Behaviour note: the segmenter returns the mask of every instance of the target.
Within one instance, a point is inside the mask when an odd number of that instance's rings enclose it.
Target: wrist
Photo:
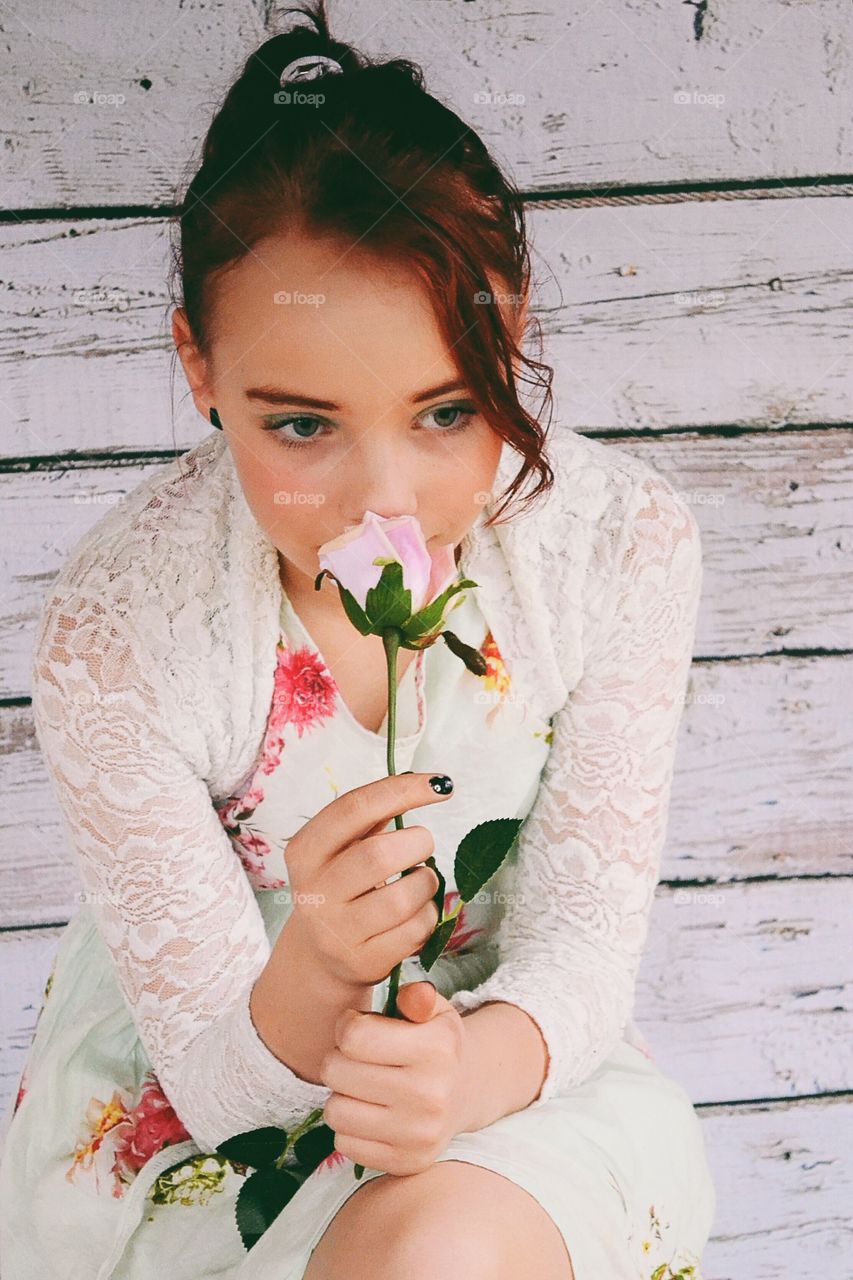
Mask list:
[[[373,987],[346,983],[323,970],[291,915],[282,928],[266,965],[256,980],[250,995],[250,1013],[259,1036],[274,1055],[304,1081],[320,1084],[319,1073],[324,1057],[334,1045],[335,1025],[341,1012],[349,1007],[369,1013],[372,1007]]]
[[[460,1015],[464,1031],[462,1056],[456,1102],[457,1132],[474,1132],[507,1115],[523,1109],[539,1096],[548,1064],[547,1046],[536,1024],[525,1011],[505,1001],[489,1001]]]
[[[372,1001],[373,984],[347,981],[326,965],[310,942],[308,934],[298,913],[294,911],[287,919],[276,942],[276,948],[281,947],[289,971],[300,980],[300,989],[310,993],[310,998],[325,1006],[358,1007],[356,1003],[369,996]]]

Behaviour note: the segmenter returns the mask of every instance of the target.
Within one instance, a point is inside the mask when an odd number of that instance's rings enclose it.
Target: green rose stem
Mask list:
[[[400,645],[400,634],[397,628],[390,627],[383,629],[383,642],[386,655],[388,679],[388,721],[386,751],[386,766],[389,777],[395,775],[396,706],[397,684],[396,678],[397,656]],[[402,962],[393,967],[390,977],[390,984],[384,1012],[386,1016],[398,1017],[396,1001]],[[401,815],[394,815],[395,828],[399,830],[405,826]],[[411,869],[406,869],[402,874],[408,874]]]
[[[395,627],[383,628],[383,643],[386,655],[388,676],[388,719],[386,757],[386,768],[389,776],[396,776],[395,758],[397,682],[396,676],[397,658],[401,636],[399,629]],[[385,1016],[400,1018],[396,1001],[402,966],[400,961],[392,970],[389,981],[389,988],[386,1003],[383,1012]],[[399,830],[405,826],[401,815],[394,815],[395,828]],[[355,1178],[360,1179],[364,1171],[364,1166],[355,1164]],[[429,856],[426,860],[438,874],[433,857]],[[418,868],[413,867],[404,869],[401,874],[406,876]]]
[[[388,719],[386,765],[389,777],[396,775],[395,758],[397,683],[396,675],[397,659],[401,636],[400,631],[395,626],[383,629],[383,642],[386,654],[388,671]],[[383,1012],[386,1016],[399,1017],[396,1000],[402,966],[401,961],[392,969],[386,1005]],[[435,870],[441,884],[443,882],[433,856],[429,855],[425,862]],[[402,829],[404,825],[402,815],[395,815],[394,820],[396,829]],[[403,870],[401,875],[405,876],[413,873],[418,867],[410,867]]]

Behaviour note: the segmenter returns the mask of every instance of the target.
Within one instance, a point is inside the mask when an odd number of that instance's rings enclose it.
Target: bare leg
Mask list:
[[[454,1159],[436,1163],[422,1173],[399,1177],[386,1174],[369,1180],[357,1189],[338,1210],[311,1255],[303,1280],[433,1280],[436,1275],[450,1274],[453,1268],[470,1280],[575,1280],[564,1239],[549,1215],[533,1197],[508,1178],[483,1167]]]

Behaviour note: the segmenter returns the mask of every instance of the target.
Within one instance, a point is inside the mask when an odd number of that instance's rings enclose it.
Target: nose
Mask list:
[[[377,431],[363,437],[358,448],[354,452],[348,505],[352,513],[350,529],[361,523],[364,513],[371,512],[381,519],[391,519],[416,514],[418,508],[414,459],[405,456],[405,449],[398,449]]]

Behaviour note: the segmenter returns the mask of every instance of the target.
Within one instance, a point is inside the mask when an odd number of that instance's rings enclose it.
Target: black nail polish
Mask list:
[[[438,794],[446,795],[451,793],[454,785],[452,779],[446,775],[435,775],[428,780],[430,785]]]

